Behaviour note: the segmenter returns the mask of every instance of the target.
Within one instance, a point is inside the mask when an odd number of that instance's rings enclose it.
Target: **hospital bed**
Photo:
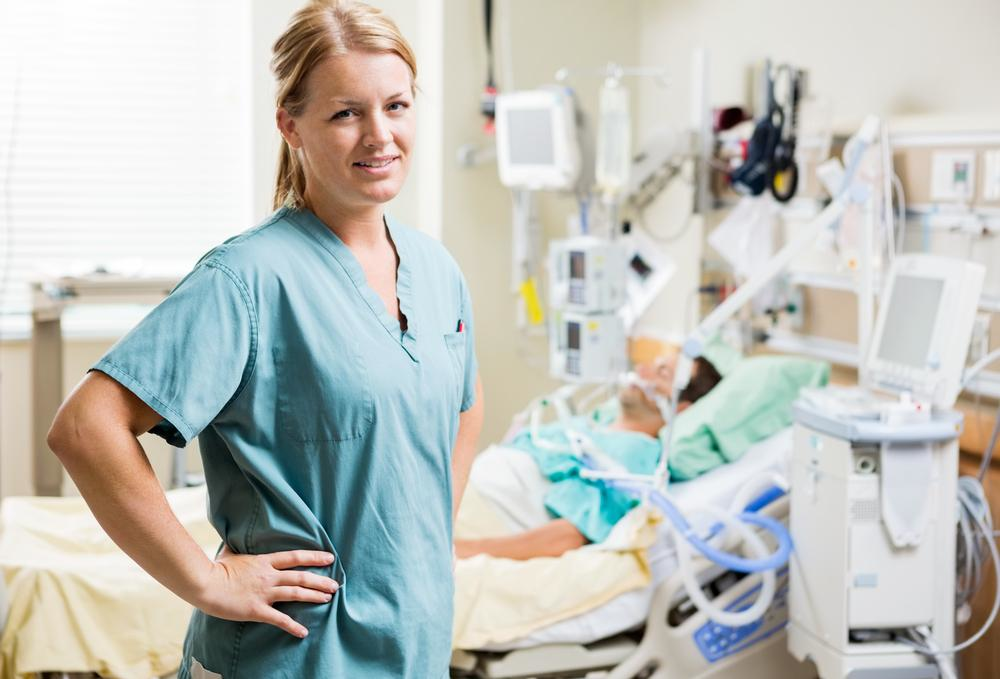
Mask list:
[[[687,596],[677,570],[677,561],[666,526],[659,526],[655,543],[647,550],[652,580],[647,586],[623,594],[584,613],[541,628],[519,638],[481,648],[455,650],[452,662],[452,676],[485,678],[572,677],[608,676],[614,679],[649,678],[666,679],[726,677],[750,679],[781,676],[790,679],[815,677],[813,667],[795,662],[785,648],[787,574],[781,573],[778,595],[762,621],[741,629],[719,627],[693,606]],[[768,472],[784,473],[791,451],[791,429],[787,429],[751,447],[742,458],[689,482],[673,484],[670,491],[681,509],[696,502],[724,507],[748,479]],[[759,588],[756,578],[739,576],[703,560],[697,564],[700,581],[716,605],[744,607]],[[766,513],[783,521],[787,515],[787,498],[772,503]]]
[[[158,585],[114,547],[79,498],[11,498],[3,504],[0,561],[7,590],[10,616],[0,635],[0,675],[12,678],[36,672],[96,672],[102,675],[141,678],[169,675],[177,665],[190,607]],[[662,527],[648,553],[649,581],[590,610],[537,629],[528,634],[473,651],[455,650],[453,676],[486,677],[574,677],[609,669],[612,677],[699,677],[814,676],[793,663],[784,648],[784,602],[780,596],[764,621],[735,644],[688,604],[676,572],[676,561]],[[782,469],[791,447],[788,430],[754,446],[740,459],[692,481],[674,485],[673,492],[682,508],[687,498],[724,505],[746,479],[761,472]],[[177,515],[208,553],[213,553],[219,539],[205,517],[204,488],[173,490],[167,495]],[[733,602],[754,588],[753,577],[740,580],[704,562],[699,567],[704,586],[719,593],[716,602]],[[769,510],[780,518],[787,509],[779,501]]]

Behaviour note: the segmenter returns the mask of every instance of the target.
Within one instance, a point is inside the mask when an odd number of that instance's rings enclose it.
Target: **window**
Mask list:
[[[250,87],[250,4],[242,0],[110,0],[68,1],[0,0],[0,312],[17,314],[29,311],[28,280],[41,275],[82,274],[100,267],[127,273],[183,273],[210,247],[250,226],[252,178]]]

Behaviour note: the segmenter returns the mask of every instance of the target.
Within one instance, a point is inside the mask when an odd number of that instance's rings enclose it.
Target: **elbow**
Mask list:
[[[48,431],[46,441],[48,447],[62,462],[76,449],[79,441],[78,429],[75,417],[64,404],[57,414]]]

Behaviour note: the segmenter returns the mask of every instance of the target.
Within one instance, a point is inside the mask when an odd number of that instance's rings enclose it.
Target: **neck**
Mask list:
[[[655,438],[665,423],[661,416],[657,413],[645,413],[639,414],[626,412],[626,409],[622,409],[614,422],[610,425],[612,429],[643,433]]]
[[[383,207],[379,204],[355,207],[335,204],[331,201],[314,200],[307,192],[304,201],[306,206],[333,232],[349,247],[373,247],[386,240]]]

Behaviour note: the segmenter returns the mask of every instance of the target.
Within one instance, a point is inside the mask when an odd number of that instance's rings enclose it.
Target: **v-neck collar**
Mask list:
[[[399,224],[386,214],[383,220],[396,251],[398,262],[396,273],[396,294],[401,312],[407,320],[407,329],[403,331],[398,318],[391,315],[380,297],[368,283],[362,266],[346,244],[309,209],[288,209],[288,216],[311,235],[331,254],[351,280],[359,294],[390,336],[398,343],[414,362],[419,362],[417,351],[418,320],[415,316],[412,301],[412,278],[408,244]]]

